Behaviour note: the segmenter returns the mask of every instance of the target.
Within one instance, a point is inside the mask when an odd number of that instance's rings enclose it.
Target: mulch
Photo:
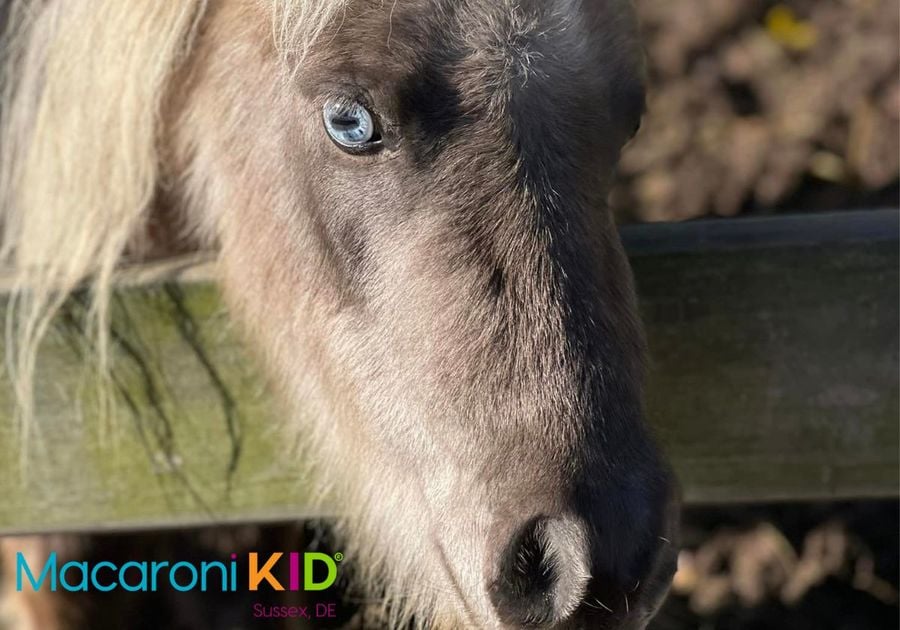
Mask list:
[[[900,14],[895,0],[794,0],[789,2],[698,0],[637,0],[649,59],[648,113],[640,132],[622,155],[619,184],[612,195],[613,207],[624,219],[648,221],[679,220],[708,215],[729,216],[744,212],[835,209],[849,207],[897,205],[900,162]]]
[[[690,507],[683,516],[683,546],[672,594],[658,617],[651,626],[651,630],[758,630],[896,630],[898,621],[898,575],[900,507],[896,501],[858,501],[823,503],[793,503],[747,506]]]

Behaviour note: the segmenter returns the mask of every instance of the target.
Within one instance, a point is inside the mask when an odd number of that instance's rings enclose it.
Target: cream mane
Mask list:
[[[127,252],[141,252],[141,236],[160,181],[158,138],[161,106],[171,75],[188,54],[207,7],[207,0],[183,0],[175,2],[104,0],[13,0],[0,50],[3,59],[0,134],[0,264],[12,293],[6,330],[7,368],[11,375],[25,436],[34,413],[32,392],[37,349],[55,313],[74,289],[86,283],[91,288],[90,338],[94,340],[100,373],[107,371],[107,309],[113,272]],[[280,50],[297,58],[342,6],[342,0],[272,0],[273,35]]]

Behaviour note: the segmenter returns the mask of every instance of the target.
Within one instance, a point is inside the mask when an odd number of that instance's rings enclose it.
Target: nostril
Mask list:
[[[502,622],[519,627],[542,627],[558,623],[569,617],[581,603],[590,578],[588,544],[584,526],[574,519],[538,517],[531,520],[516,533],[501,554],[497,575],[490,586],[490,598]]]

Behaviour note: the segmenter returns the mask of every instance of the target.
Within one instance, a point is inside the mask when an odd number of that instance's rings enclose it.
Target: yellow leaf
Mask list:
[[[814,25],[809,22],[799,19],[791,9],[783,4],[778,4],[768,11],[765,21],[766,30],[771,38],[789,50],[798,51],[804,51],[813,47],[818,39],[818,32]]]

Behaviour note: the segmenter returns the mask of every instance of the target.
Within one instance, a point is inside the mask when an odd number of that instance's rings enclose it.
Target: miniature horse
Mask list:
[[[316,478],[330,486],[345,515],[339,527],[366,587],[387,600],[392,624],[442,628],[645,628],[674,574],[675,505],[672,479],[642,419],[643,342],[629,267],[605,199],[618,153],[637,128],[644,108],[642,56],[632,9],[627,0],[135,0],[30,0],[13,5],[5,48],[7,71],[2,147],[3,255],[20,276],[14,378],[25,415],[40,418],[29,402],[36,347],[60,301],[87,278],[93,288],[95,325],[101,357],[106,344],[106,302],[115,265],[140,256],[151,225],[168,225],[172,234],[218,248],[222,292],[285,402],[298,413],[291,429],[313,445]]]

